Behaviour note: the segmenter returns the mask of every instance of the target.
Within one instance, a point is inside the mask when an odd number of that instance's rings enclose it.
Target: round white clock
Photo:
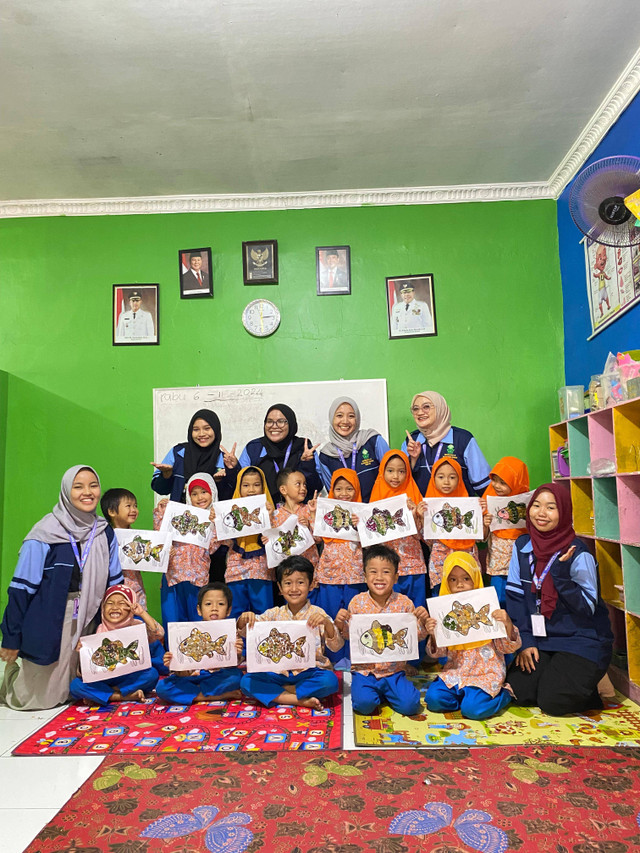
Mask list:
[[[242,315],[242,321],[245,329],[251,334],[258,337],[266,337],[274,333],[278,327],[281,319],[280,312],[277,306],[269,300],[263,299],[256,299],[249,303],[245,308]]]

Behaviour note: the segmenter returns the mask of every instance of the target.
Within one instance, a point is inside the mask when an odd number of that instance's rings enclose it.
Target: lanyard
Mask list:
[[[427,451],[428,443],[425,439],[423,446],[423,451],[425,460],[425,464],[428,470],[429,474],[431,474],[432,467],[429,463],[427,459]],[[442,454],[443,446],[443,442],[439,442],[438,448],[433,464],[434,466]]]
[[[292,442],[290,442],[287,448],[283,464],[283,468],[286,468],[288,462],[292,447]],[[275,460],[273,460],[274,468],[275,466],[276,473],[280,473],[280,468]]]
[[[529,562],[532,572],[532,582],[535,587],[538,594],[536,600],[536,605],[537,613],[540,613],[541,597],[541,588],[554,562],[560,554],[560,551],[556,551],[552,556],[540,576],[535,575],[534,570],[534,558],[533,553],[530,553],[529,558]]]
[[[75,538],[69,533],[69,538],[75,558],[79,566],[81,575],[90,553],[97,527],[97,519],[93,526],[82,557],[81,558]]]
[[[355,442],[352,446],[351,462],[351,466],[348,466],[345,460],[345,458],[341,450],[337,447],[337,451],[342,462],[344,468],[351,468],[351,470],[355,470],[356,457],[357,451],[357,446]]]

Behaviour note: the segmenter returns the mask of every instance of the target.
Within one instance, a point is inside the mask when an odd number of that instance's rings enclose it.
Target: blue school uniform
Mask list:
[[[469,431],[456,427],[452,427],[438,444],[431,447],[418,429],[411,433],[412,438],[421,445],[421,454],[412,470],[413,477],[421,493],[425,495],[431,476],[431,470],[436,461],[443,456],[453,457],[461,466],[463,478],[469,496],[481,496],[490,483],[490,468],[475,438]],[[402,452],[407,453],[407,439],[402,444]]]
[[[315,454],[313,459],[306,461],[301,460],[292,465],[288,463],[288,467],[293,467],[304,474],[308,491],[304,503],[313,497],[314,491],[322,491],[322,482],[316,470]],[[251,466],[261,468],[260,461],[268,455],[261,438],[257,438],[247,443],[239,458],[239,470]],[[268,478],[267,483],[270,493],[275,499],[278,494],[275,481],[270,483]]]
[[[350,468],[357,472],[363,502],[368,502],[375,481],[378,474],[380,460],[389,449],[389,445],[381,435],[371,437],[356,453],[355,458],[350,453],[335,457],[330,456],[322,452],[318,453],[316,459],[316,470],[325,488],[329,491],[333,473],[339,468]]]
[[[188,676],[183,676],[174,673],[160,680],[156,687],[156,692],[159,698],[172,705],[190,705],[201,692],[205,696],[218,696],[239,689],[241,684],[242,673],[238,667],[229,667],[212,671],[202,670],[196,674]]]
[[[351,693],[353,710],[357,713],[363,715],[373,714],[380,704],[385,702],[395,711],[406,716],[411,716],[417,714],[421,706],[419,690],[408,679],[404,671],[399,671],[389,675],[377,678],[372,672],[366,675],[356,671],[352,673]]]
[[[186,443],[182,443],[172,447],[161,462],[171,465],[173,469],[171,477],[165,479],[159,470],[154,471],[150,487],[157,493],[164,496],[169,496],[171,501],[184,502],[184,491],[186,486],[184,468],[184,458]],[[225,469],[223,452],[220,452],[216,465],[218,469],[225,471],[225,477],[215,481],[217,487],[219,500],[226,500],[233,497],[239,466],[233,469]]]

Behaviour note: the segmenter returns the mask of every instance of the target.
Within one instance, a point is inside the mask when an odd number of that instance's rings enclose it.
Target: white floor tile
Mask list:
[[[8,720],[24,721],[25,720],[34,720],[34,725],[41,725],[48,720],[56,716],[59,712],[63,710],[65,706],[59,706],[53,709],[40,710],[36,711],[18,711],[11,709],[4,705],[0,705],[0,722]]]
[[[10,756],[0,758],[0,786],[3,791],[2,806],[6,809],[59,809],[102,762],[103,757],[73,756],[21,757]]]
[[[0,824],[2,831],[0,838],[0,853],[22,853],[37,834],[57,813],[57,809],[10,809],[0,808]]]
[[[17,720],[4,720],[0,726],[0,757],[9,756],[13,748],[43,725],[42,720],[26,719],[23,717]]]

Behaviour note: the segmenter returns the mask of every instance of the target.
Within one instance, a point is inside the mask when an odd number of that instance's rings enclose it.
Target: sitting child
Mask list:
[[[318,710],[322,709],[321,699],[338,691],[339,683],[335,674],[328,669],[330,665],[325,655],[325,645],[336,653],[343,645],[343,640],[330,617],[322,609],[308,602],[308,595],[313,579],[313,564],[304,556],[293,556],[286,559],[276,567],[276,576],[279,590],[285,600],[286,605],[273,607],[260,615],[249,612],[243,613],[238,621],[238,629],[243,632],[257,622],[272,621],[306,621],[309,628],[318,630],[316,641],[316,668],[278,672],[249,673],[242,677],[241,688],[243,693],[269,707],[275,705],[303,706]]]
[[[156,687],[156,693],[163,700],[172,705],[187,705],[199,702],[223,701],[241,698],[240,685],[242,674],[238,667],[226,667],[216,669],[202,670],[178,671],[159,681]],[[198,593],[197,612],[202,621],[215,621],[230,618],[232,603],[232,593],[225,583],[215,582],[202,587]],[[171,652],[166,652],[164,656],[164,665],[170,669],[173,656]],[[237,636],[236,647],[238,654],[242,653],[242,639]]]
[[[137,520],[139,513],[136,496],[129,490],[122,488],[113,488],[106,491],[102,496],[100,502],[101,511],[108,524],[114,529],[130,529]],[[133,590],[136,595],[137,601],[145,611],[147,607],[146,594],[142,578],[141,572],[136,570],[123,570],[124,584]]]
[[[353,614],[414,613],[418,621],[418,637],[423,640],[426,634],[423,622],[429,616],[423,606],[416,608],[408,597],[393,590],[397,582],[400,558],[395,551],[380,543],[363,549],[364,573],[368,591],[355,596],[350,602],[347,610],[341,608],[336,617],[336,624],[344,636],[348,638],[348,622]],[[367,715],[373,714],[382,701],[386,701],[392,709],[406,716],[416,715],[420,708],[420,692],[408,679],[405,672],[407,661],[391,661],[382,663],[352,664],[352,682],[351,691],[353,708],[356,713]]]
[[[85,683],[80,676],[73,679],[70,685],[71,696],[87,705],[106,705],[113,702],[130,701],[143,701],[146,693],[153,690],[158,680],[159,674],[153,665],[145,669],[105,680]],[[102,620],[95,633],[102,633],[132,626],[135,621],[142,621],[146,626],[152,654],[154,645],[159,646],[164,634],[162,626],[145,611],[136,600],[134,591],[121,583],[108,588],[102,600],[101,609]]]
[[[432,635],[428,644],[428,652],[435,657],[448,656],[444,669],[427,689],[425,701],[429,711],[447,712],[459,710],[465,718],[481,720],[497,714],[512,701],[512,695],[504,686],[506,671],[504,656],[515,652],[521,645],[520,635],[505,610],[500,609],[492,612],[492,618],[504,624],[508,637],[488,641],[470,642],[448,649],[437,647],[433,635],[436,625],[435,618],[426,619],[426,630]],[[467,552],[454,552],[445,558],[440,595],[456,594],[483,587],[481,571],[477,561]]]

